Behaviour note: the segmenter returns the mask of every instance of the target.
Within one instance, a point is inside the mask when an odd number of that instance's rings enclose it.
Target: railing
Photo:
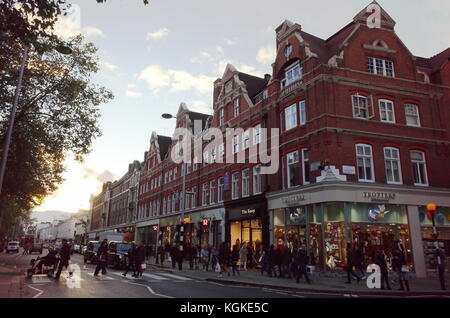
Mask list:
[[[289,94],[302,87],[302,82],[303,81],[299,80],[295,82],[294,82],[283,88],[282,89],[281,96],[283,97]]]
[[[254,105],[255,105],[268,98],[268,92],[266,88],[265,90],[264,90],[254,97],[253,100]]]

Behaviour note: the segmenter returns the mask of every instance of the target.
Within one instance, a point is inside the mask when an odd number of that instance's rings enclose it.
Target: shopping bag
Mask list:
[[[215,271],[216,273],[220,273],[221,271],[221,267],[219,263],[217,263],[215,267]]]
[[[401,269],[402,272],[405,273],[409,273],[410,271],[408,266],[407,265],[403,265]]]
[[[144,271],[146,270],[146,264],[144,263],[142,264],[141,265],[141,270]]]

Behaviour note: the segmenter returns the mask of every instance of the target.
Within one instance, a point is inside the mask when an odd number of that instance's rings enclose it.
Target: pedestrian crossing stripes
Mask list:
[[[166,273],[160,273],[160,275],[166,276],[172,278],[180,280],[186,281],[193,280],[190,278],[184,277],[172,274]]]
[[[156,281],[166,281],[172,279],[174,279],[180,281],[187,281],[192,280],[192,279],[176,275],[165,273],[152,274],[148,273],[143,273],[142,276]],[[122,273],[118,272],[111,272],[112,274],[123,277]],[[129,279],[133,279],[135,278],[127,277],[129,276],[125,277]]]

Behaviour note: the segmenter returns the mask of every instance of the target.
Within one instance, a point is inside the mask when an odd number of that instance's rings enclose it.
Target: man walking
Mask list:
[[[139,247],[136,249],[135,256],[135,263],[136,273],[136,277],[142,277],[143,269],[142,270],[142,265],[145,261],[146,255],[146,249],[143,243],[141,243]]]
[[[296,283],[298,284],[303,275],[304,275],[306,280],[308,284],[311,284],[307,271],[307,256],[305,244],[304,246],[303,243],[297,253],[296,258],[297,272]]]
[[[134,242],[133,244],[132,242],[131,247],[128,252],[127,258],[128,262],[126,271],[122,274],[125,278],[127,274],[129,272],[130,268],[133,270],[133,277],[136,277],[135,257],[136,253],[136,247]]]
[[[59,280],[63,267],[67,268],[68,270],[71,251],[70,247],[67,243],[67,239],[63,239],[62,241],[62,245],[59,253],[60,255],[60,260],[57,273],[56,272],[55,280]],[[72,276],[73,272],[69,272],[69,275]]]
[[[353,252],[351,244],[347,244],[347,284],[351,284],[351,276],[357,277],[356,278],[358,283],[360,282],[361,278],[357,275],[355,273],[353,269],[354,267],[355,256]]]
[[[437,247],[436,252],[436,263],[438,268],[439,278],[442,290],[446,290],[445,281],[445,254],[443,250],[441,248]]]
[[[381,250],[383,249],[379,250],[375,258],[375,264],[379,266],[380,267],[381,275],[381,289],[384,290],[385,282],[388,290],[392,290],[391,289],[389,282],[388,273],[388,269],[386,260],[386,256],[383,250]]]
[[[101,244],[97,251],[97,265],[94,274],[94,276],[98,276],[99,271],[102,270],[102,275],[104,275],[107,273],[106,268],[107,262],[107,258],[108,244],[106,238]]]

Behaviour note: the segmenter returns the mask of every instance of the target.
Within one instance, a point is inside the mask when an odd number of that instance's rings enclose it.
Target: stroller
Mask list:
[[[33,275],[47,275],[48,277],[52,277],[57,268],[58,262],[59,264],[59,260],[57,257],[56,261],[51,264],[44,258],[39,257],[36,259],[32,259],[30,262],[31,268],[27,270],[27,278],[32,278]],[[42,265],[41,269],[39,269],[39,265],[42,261]]]

